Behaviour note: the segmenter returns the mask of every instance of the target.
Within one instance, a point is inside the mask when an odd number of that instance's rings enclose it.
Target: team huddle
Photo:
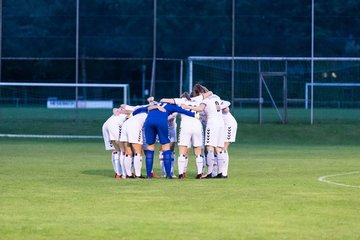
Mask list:
[[[148,98],[149,105],[131,106],[123,104],[118,108],[113,108],[113,114],[103,125],[102,129],[106,150],[112,150],[112,162],[115,173],[115,178],[142,178],[142,167],[143,151],[145,154],[146,178],[158,177],[153,168],[155,149],[155,143],[159,143],[159,156],[161,172],[161,177],[172,178],[176,177],[174,172],[175,146],[176,141],[178,146],[178,155],[177,162],[179,179],[185,178],[187,174],[187,168],[189,160],[189,150],[193,147],[197,172],[196,179],[211,178],[228,178],[229,159],[228,148],[231,143],[236,141],[237,123],[229,110],[230,102],[223,100],[205,87],[196,83],[191,94],[185,92],[178,98],[164,98],[157,102],[152,98]],[[181,117],[177,135],[177,125],[176,121],[177,116]]]

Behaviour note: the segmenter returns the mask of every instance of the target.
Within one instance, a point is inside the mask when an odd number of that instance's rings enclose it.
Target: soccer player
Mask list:
[[[156,136],[158,136],[161,147],[163,151],[163,159],[167,178],[172,178],[171,173],[171,169],[172,153],[170,149],[170,141],[168,137],[168,116],[175,112],[181,113],[193,117],[198,117],[195,113],[185,110],[181,108],[174,104],[162,103],[160,102],[158,105],[145,107],[137,109],[132,113],[135,115],[148,110],[148,115],[145,121],[144,126],[146,141],[148,149],[146,153],[146,165],[147,177],[151,179],[151,175],[153,164]]]
[[[222,112],[225,125],[225,131],[224,154],[224,164],[223,169],[219,169],[219,172],[217,176],[219,178],[227,178],[228,174],[229,158],[228,152],[228,148],[231,143],[236,141],[237,126],[237,122],[236,120],[231,113],[229,107],[231,103],[227,101],[222,101],[221,106]]]
[[[207,119],[205,133],[205,145],[207,153],[206,156],[206,160],[208,169],[206,175],[202,176],[202,178],[211,178],[216,174],[213,174],[214,164],[216,165],[216,161],[219,168],[222,169],[224,165],[224,155],[223,151],[225,138],[224,132],[224,128],[225,128],[220,105],[222,100],[216,95],[212,95],[211,97],[205,99],[201,102],[199,106],[188,106],[184,104],[181,106],[185,109],[188,109],[196,111],[203,111],[206,115]],[[201,84],[196,84],[193,88],[193,95],[197,96],[208,92],[207,88],[200,85]],[[215,151],[217,154],[217,160],[215,157]]]
[[[114,108],[112,116],[106,120],[102,127],[102,131],[106,150],[112,150],[112,162],[115,174],[115,178],[121,178],[123,173],[120,158],[121,154],[124,150],[124,146],[119,141],[120,136],[121,128],[127,117],[128,116],[126,110],[122,106],[119,108]]]
[[[141,174],[142,162],[142,154],[144,142],[144,138],[143,129],[144,122],[147,116],[147,112],[143,112],[136,115],[137,116],[131,115],[130,116],[127,121],[123,124],[122,131],[120,137],[120,141],[125,147],[126,153],[124,158],[124,162],[126,175],[123,174],[123,178],[143,178]],[[149,103],[149,105],[143,105],[134,107],[130,106],[127,106],[131,114],[135,109],[156,104],[153,97],[149,97],[147,100]],[[134,173],[133,175],[132,168],[133,163]]]
[[[132,171],[132,161],[134,168],[134,173],[136,178],[142,178],[141,174],[142,162],[142,156],[143,134],[143,125],[145,120],[148,114],[144,112],[131,117],[123,124],[122,132],[121,133],[120,140],[124,145],[126,150],[126,154],[124,160],[125,170],[126,174],[123,174],[123,178],[133,178]]]
[[[196,157],[197,174],[196,178],[200,178],[203,172],[203,158],[202,154],[203,142],[203,129],[201,121],[198,119],[190,117],[186,115],[181,114],[181,119],[179,133],[178,150],[179,148],[178,165],[179,179],[185,178],[189,157],[189,148],[193,147],[194,153]],[[198,106],[204,98],[209,96],[213,93],[209,91],[205,94],[208,96],[201,95],[197,97],[191,98],[189,94],[185,91],[179,98],[167,99],[163,99],[160,101],[171,103],[175,103],[179,105],[183,104],[191,106]]]

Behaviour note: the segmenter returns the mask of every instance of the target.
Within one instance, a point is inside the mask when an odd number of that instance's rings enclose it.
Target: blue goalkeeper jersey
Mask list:
[[[144,127],[146,143],[150,145],[154,144],[156,140],[156,135],[158,135],[160,144],[165,144],[170,143],[168,136],[168,116],[173,113],[176,112],[187,115],[188,116],[195,117],[195,113],[188,110],[183,109],[175,104],[164,103],[160,103],[156,105],[163,107],[167,112],[163,112],[157,109],[149,111],[146,119],[144,123]],[[133,113],[134,116],[139,113],[148,111],[149,106],[136,109]]]

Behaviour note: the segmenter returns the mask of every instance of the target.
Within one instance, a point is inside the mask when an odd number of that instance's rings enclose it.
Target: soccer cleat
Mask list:
[[[180,179],[184,179],[185,178],[183,174],[179,174],[178,178]]]
[[[201,176],[201,179],[208,179],[213,178],[211,172],[210,174],[204,175]]]
[[[203,174],[197,174],[196,177],[196,179],[201,179],[202,175]]]
[[[152,178],[161,178],[154,172],[152,172],[151,175]]]
[[[140,179],[144,179],[145,177],[141,175],[139,176],[135,176],[135,178]]]
[[[115,178],[118,179],[122,178],[122,175],[117,175],[119,174],[115,173]]]
[[[173,179],[173,177],[171,176],[167,176],[166,179]]]
[[[223,178],[223,177],[222,173],[220,173],[218,174],[213,178]]]
[[[133,179],[136,177],[132,175],[127,175],[126,178]]]

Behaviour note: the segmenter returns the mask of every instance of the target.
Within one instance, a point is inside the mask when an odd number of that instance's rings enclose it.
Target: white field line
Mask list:
[[[323,182],[335,185],[346,187],[356,188],[360,188],[360,186],[356,185],[350,185],[336,182],[327,180],[327,178],[329,178],[339,176],[350,175],[360,173],[360,171],[356,171],[354,172],[342,173],[330,175],[324,176],[319,177],[318,180],[321,182]]]
[[[95,139],[102,138],[102,136],[91,136],[73,135],[44,135],[20,134],[0,134],[0,137],[20,138],[55,138],[74,139]]]

